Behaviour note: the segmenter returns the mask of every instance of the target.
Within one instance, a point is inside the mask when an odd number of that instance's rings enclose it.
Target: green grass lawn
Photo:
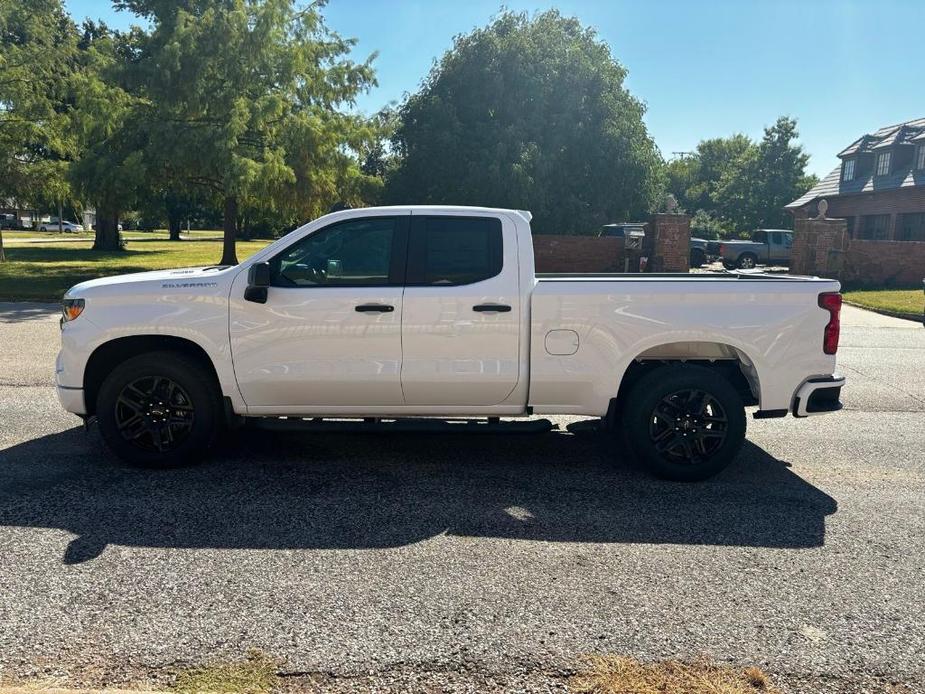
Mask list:
[[[13,245],[25,239],[39,239],[51,241],[78,241],[88,239],[92,239],[95,235],[93,231],[87,231],[70,233],[53,231],[43,232],[35,230],[2,230],[4,245]],[[165,240],[169,237],[167,230],[163,229],[149,231],[127,230],[122,232],[123,237],[132,240]],[[222,236],[222,230],[194,230],[188,232],[184,229],[181,233],[181,238],[185,239],[194,238],[214,238]]]
[[[175,242],[160,240],[134,242],[130,241],[126,250],[119,252],[103,252],[91,250],[89,240],[77,248],[74,243],[10,244],[6,247],[6,262],[0,263],[0,300],[58,301],[67,289],[77,283],[94,278],[149,270],[208,265],[217,263],[221,257],[221,242],[198,240]],[[237,242],[237,255],[239,260],[243,260],[265,246],[269,241]]]
[[[899,313],[910,314],[921,316],[925,307],[925,297],[921,288],[916,289],[888,289],[847,291],[843,293],[844,299],[849,302],[869,309]]]

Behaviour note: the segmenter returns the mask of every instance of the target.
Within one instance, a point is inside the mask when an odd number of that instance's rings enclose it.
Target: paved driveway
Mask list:
[[[126,469],[57,405],[50,379],[58,341],[56,315],[45,306],[0,306],[0,675],[61,674],[84,677],[126,667],[148,668],[237,656],[254,647],[284,659],[291,670],[341,673],[403,669],[505,671],[566,666],[578,654],[608,651],[655,659],[710,653],[721,659],[760,664],[791,682],[825,674],[825,687],[852,691],[874,677],[925,685],[925,335],[922,326],[845,307],[840,364],[850,381],[844,393],[847,410],[816,419],[749,421],[749,441],[740,460],[715,480],[694,486],[655,481],[625,464],[612,465],[596,436],[557,432],[535,436],[317,435],[246,434],[228,442],[224,456],[197,468],[163,473]]]

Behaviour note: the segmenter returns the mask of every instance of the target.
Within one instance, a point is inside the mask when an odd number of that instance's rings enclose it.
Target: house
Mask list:
[[[785,207],[795,218],[816,217],[819,200],[827,200],[827,217],[846,219],[849,237],[868,240],[925,241],[925,117],[882,128],[860,137],[838,154],[841,164],[808,192]]]

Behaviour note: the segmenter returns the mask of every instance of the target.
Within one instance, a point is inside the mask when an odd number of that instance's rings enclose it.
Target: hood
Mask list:
[[[65,294],[65,298],[77,298],[91,295],[115,293],[120,294],[137,286],[152,290],[162,290],[177,289],[194,290],[199,287],[206,289],[216,286],[220,279],[225,278],[236,266],[206,266],[198,267],[150,271],[105,277],[82,282],[70,288]]]

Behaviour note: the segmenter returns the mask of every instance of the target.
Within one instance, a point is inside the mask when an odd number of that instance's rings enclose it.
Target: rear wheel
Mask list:
[[[153,352],[132,358],[115,367],[102,384],[97,401],[97,416],[103,437],[109,447],[121,458],[130,464],[148,467],[175,467],[195,462],[202,458],[216,437],[221,421],[221,397],[211,373],[197,360],[176,352]]]
[[[736,389],[724,378],[712,370],[697,366],[678,365],[659,368],[640,379],[627,396],[623,419],[625,435],[633,453],[656,476],[679,481],[699,481],[717,474],[733,460],[743,444],[746,428],[744,404]]]
[[[744,253],[738,258],[737,265],[738,269],[752,269],[756,267],[757,263],[757,256],[752,253]]]

